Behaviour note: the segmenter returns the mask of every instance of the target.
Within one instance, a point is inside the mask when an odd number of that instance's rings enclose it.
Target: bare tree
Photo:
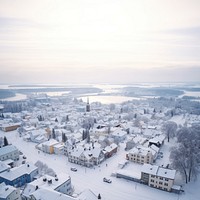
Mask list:
[[[177,124],[175,122],[171,121],[167,121],[162,127],[163,132],[165,133],[168,139],[168,141],[169,143],[169,139],[172,137],[174,137],[177,129]]]
[[[185,178],[186,183],[191,182],[192,178],[196,178],[199,172],[200,160],[200,154],[199,150],[200,146],[200,125],[192,125],[194,126],[188,128],[184,127],[180,129],[177,133],[177,135],[178,147],[174,147],[171,152],[170,157],[170,158],[172,162],[172,166],[180,172]]]

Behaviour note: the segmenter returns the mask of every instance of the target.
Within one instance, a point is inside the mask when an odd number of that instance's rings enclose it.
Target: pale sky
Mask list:
[[[10,83],[14,84],[29,83],[113,83],[156,82],[167,82],[200,81],[200,0],[16,0],[0,0],[0,83]]]

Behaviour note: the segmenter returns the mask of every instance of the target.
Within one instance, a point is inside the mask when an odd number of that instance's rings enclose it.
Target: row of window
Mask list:
[[[168,178],[158,177],[160,176],[151,175],[152,178],[156,178],[162,180],[169,181],[169,179]]]
[[[152,179],[151,178],[150,182],[154,183],[155,181]],[[159,184],[162,185],[163,185],[163,182],[159,181]],[[168,183],[164,183],[164,186],[168,186]],[[156,183],[157,183],[158,182],[156,182]]]

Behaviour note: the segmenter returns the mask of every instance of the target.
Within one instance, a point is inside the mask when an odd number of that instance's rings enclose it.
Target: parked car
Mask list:
[[[103,181],[108,183],[112,183],[112,181],[111,180],[104,177],[103,180]]]
[[[78,170],[75,168],[71,168],[71,172],[72,171],[76,172]]]
[[[26,159],[26,156],[21,157],[24,159]]]

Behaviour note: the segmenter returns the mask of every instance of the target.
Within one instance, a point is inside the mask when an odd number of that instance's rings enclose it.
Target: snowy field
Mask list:
[[[100,165],[93,168],[86,168],[82,166],[76,165],[68,162],[65,156],[52,155],[46,154],[42,152],[38,153],[38,150],[34,148],[36,144],[29,142],[29,143],[22,140],[18,135],[16,131],[10,132],[5,133],[0,131],[0,136],[6,136],[9,142],[16,146],[20,150],[22,151],[27,158],[26,160],[34,163],[39,160],[47,164],[51,168],[59,175],[59,173],[68,173],[71,177],[72,183],[75,189],[75,192],[78,193],[88,188],[92,190],[96,194],[101,193],[102,199],[109,200],[171,200],[200,200],[200,180],[190,183],[184,187],[185,193],[181,194],[180,195],[163,191],[140,184],[111,176],[112,173],[118,171],[118,164],[123,162],[126,153],[124,150],[124,144],[122,144],[117,154]],[[166,141],[162,149],[164,155],[163,160],[159,160],[157,164],[167,164],[169,153],[169,149],[170,147]],[[111,178],[112,182],[111,184],[103,182],[103,177]],[[69,169],[72,167],[76,167],[79,171],[74,172]]]

